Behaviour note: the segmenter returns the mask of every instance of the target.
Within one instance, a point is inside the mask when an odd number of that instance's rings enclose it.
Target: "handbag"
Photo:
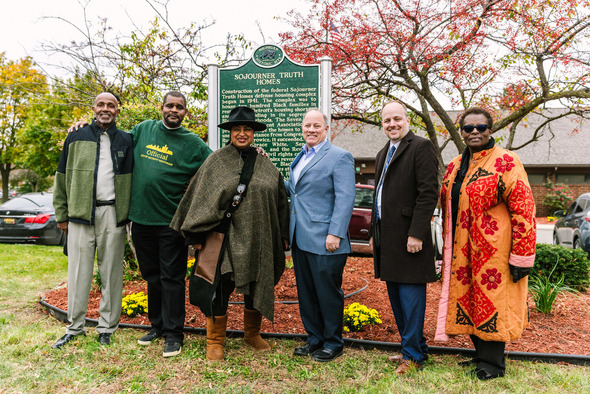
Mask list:
[[[213,315],[213,303],[221,275],[221,264],[227,241],[226,235],[233,216],[245,196],[247,188],[253,173],[254,164],[256,160],[257,153],[256,149],[250,149],[242,168],[239,184],[229,206],[226,211],[220,224],[216,227],[206,233],[205,242],[201,250],[197,252],[196,261],[192,269],[189,284],[189,302],[193,305],[198,306],[203,313],[208,317]]]
[[[215,279],[217,266],[220,258],[223,244],[225,238],[225,234],[212,230],[207,232],[205,242],[202,248],[198,253],[198,258],[194,275],[195,275],[212,284],[213,284]]]

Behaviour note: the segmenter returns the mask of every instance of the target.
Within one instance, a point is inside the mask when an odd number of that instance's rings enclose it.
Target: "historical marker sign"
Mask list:
[[[288,166],[300,150],[303,143],[301,132],[301,123],[303,115],[309,107],[320,107],[320,65],[303,65],[295,63],[286,57],[282,49],[274,45],[264,45],[256,49],[251,59],[239,68],[218,69],[217,123],[225,122],[232,108],[243,104],[254,109],[258,121],[267,124],[267,130],[255,133],[255,144],[264,148],[277,167],[281,170],[284,176],[288,176]],[[218,147],[224,145],[229,139],[229,131],[218,129]]]

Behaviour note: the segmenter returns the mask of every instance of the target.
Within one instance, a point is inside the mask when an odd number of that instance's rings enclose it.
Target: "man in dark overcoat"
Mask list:
[[[375,277],[386,281],[388,293],[398,329],[401,337],[402,355],[389,358],[400,363],[395,373],[402,375],[412,370],[420,369],[428,354],[428,349],[423,332],[426,302],[426,284],[436,280],[430,223],[438,198],[438,162],[434,145],[428,140],[416,135],[409,130],[410,120],[405,106],[400,102],[394,101],[384,104],[382,111],[382,122],[383,130],[389,140],[376,157],[376,180],[375,203],[373,208],[370,244],[373,248],[374,256]]]

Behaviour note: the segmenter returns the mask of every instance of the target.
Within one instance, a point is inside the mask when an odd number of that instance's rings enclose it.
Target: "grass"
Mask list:
[[[467,370],[456,365],[461,357],[433,355],[422,371],[399,378],[393,373],[395,367],[386,361],[388,353],[376,350],[346,349],[344,356],[331,363],[321,364],[306,358],[292,358],[292,349],[301,342],[275,339],[273,351],[258,354],[244,347],[241,339],[228,339],[225,347],[227,360],[222,363],[208,363],[205,358],[205,341],[203,336],[187,335],[181,355],[170,359],[162,359],[163,341],[146,347],[135,344],[144,331],[128,329],[117,330],[110,347],[100,347],[95,329],[88,328],[86,335],[60,351],[51,350],[50,345],[64,333],[64,325],[46,314],[37,304],[40,295],[67,279],[67,262],[59,247],[24,245],[0,245],[0,392],[62,392],[66,393],[91,392],[109,393],[130,392],[134,393],[157,392],[220,392],[243,393],[259,392],[418,393],[527,393],[531,392],[550,393],[590,392],[590,367],[546,364],[508,360],[506,378],[482,382],[467,375]]]

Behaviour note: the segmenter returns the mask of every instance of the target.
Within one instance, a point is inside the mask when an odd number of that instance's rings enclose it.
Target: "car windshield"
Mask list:
[[[578,206],[577,201],[575,201],[569,208],[566,213],[566,215],[571,215],[575,211]]]
[[[583,211],[587,211],[590,210],[590,200],[586,198],[584,198],[580,200],[579,204],[581,208]]]
[[[373,189],[367,188],[357,188],[356,190],[355,201],[355,205],[356,207],[365,208],[372,208],[373,198]]]

